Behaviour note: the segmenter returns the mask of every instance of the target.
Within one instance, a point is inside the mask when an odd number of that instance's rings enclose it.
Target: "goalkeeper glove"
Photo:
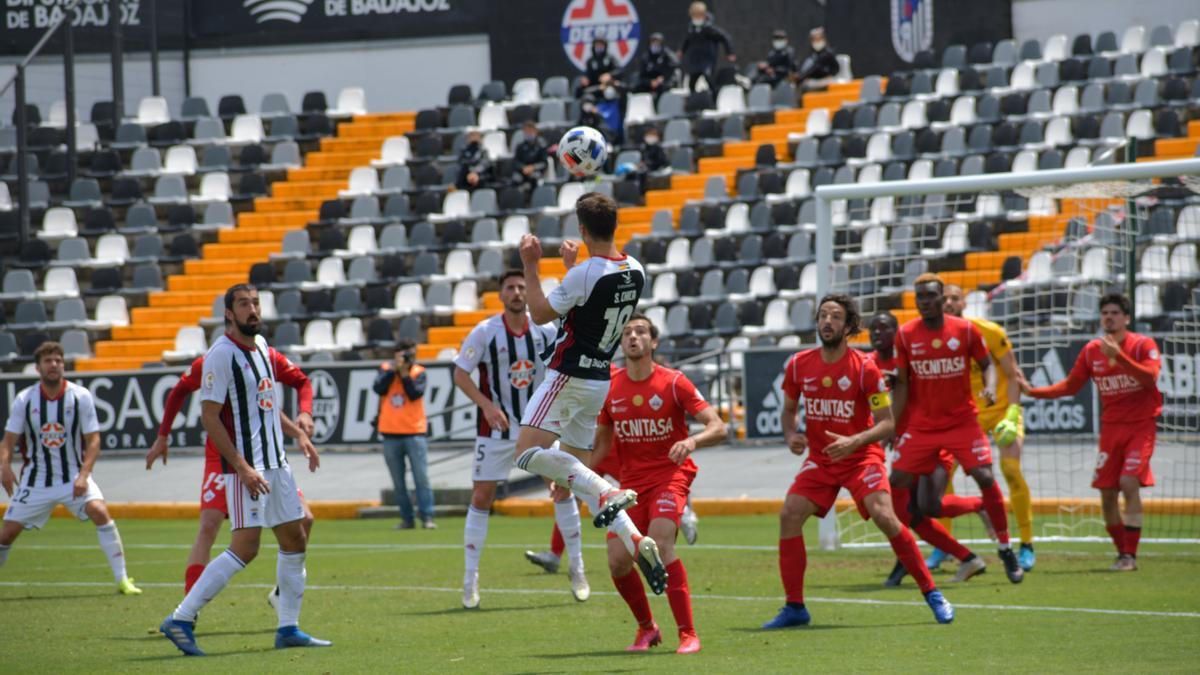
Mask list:
[[[1023,408],[1018,404],[1010,404],[1007,409],[1005,418],[992,429],[997,445],[1008,446],[1024,435]]]

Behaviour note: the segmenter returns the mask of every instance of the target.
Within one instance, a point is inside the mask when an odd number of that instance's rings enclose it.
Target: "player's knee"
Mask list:
[[[608,565],[611,576],[615,578],[620,578],[629,574],[633,568],[633,561],[631,556],[626,552],[622,546],[619,551],[610,548],[608,558]]]
[[[941,516],[942,508],[940,497],[936,495],[924,494],[918,496],[917,502],[920,514],[928,517],[937,518]]]
[[[111,522],[111,518],[104,502],[99,500],[95,500],[88,502],[85,506],[85,512],[95,525],[99,527],[107,524]]]
[[[1138,499],[1140,496],[1140,481],[1137,476],[1127,475],[1122,475],[1119,480],[1119,486],[1120,490],[1128,500],[1133,499]]]
[[[489,511],[495,499],[496,487],[494,483],[476,483],[473,489],[471,502],[471,506],[477,510],[482,511]]]
[[[981,489],[987,489],[991,487],[995,481],[993,473],[989,467],[977,467],[970,472],[976,482]]]
[[[891,539],[899,535],[903,527],[891,508],[886,509],[881,509],[872,516],[879,530],[887,537]]]

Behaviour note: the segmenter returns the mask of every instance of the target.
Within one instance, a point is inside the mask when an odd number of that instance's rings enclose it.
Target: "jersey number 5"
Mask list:
[[[601,350],[606,351],[614,348],[621,335],[622,330],[632,314],[634,309],[634,305],[627,305],[623,307],[614,307],[607,309],[604,315],[606,322],[606,328],[599,345]]]

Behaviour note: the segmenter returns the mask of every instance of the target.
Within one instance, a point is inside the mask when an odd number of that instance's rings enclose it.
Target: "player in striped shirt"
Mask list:
[[[240,283],[227,290],[224,300],[228,332],[216,340],[205,357],[201,384],[202,424],[221,456],[232,531],[230,547],[209,564],[175,611],[162,622],[159,630],[186,655],[204,655],[196,644],[193,631],[196,615],[258,554],[262,527],[272,528],[278,543],[277,578],[278,583],[276,648],[330,646],[329,642],[313,638],[297,627],[305,585],[305,556],[307,540],[303,526],[304,512],[285,452],[281,420],[283,400],[266,340],[260,334],[260,305],[257,289]],[[314,450],[310,462],[313,469],[319,460]]]
[[[0,445],[0,483],[10,498],[0,531],[0,567],[5,563],[13,543],[23,530],[43,528],[57,504],[62,504],[81,521],[91,519],[96,526],[98,538],[120,592],[126,596],[142,593],[127,576],[123,547],[116,523],[109,514],[102,493],[92,477],[93,468],[100,452],[100,430],[94,399],[90,391],[64,379],[65,364],[63,348],[56,342],[43,342],[33,354],[40,381],[20,391],[13,401]],[[23,465],[19,479],[13,474],[11,462],[15,446],[21,450]]]
[[[205,461],[200,493],[200,527],[186,563],[184,593],[189,592],[210,559],[212,546],[224,520],[229,516],[221,457],[211,439],[205,438]],[[295,439],[306,457],[311,456],[313,446],[309,438],[314,426],[311,415],[313,394],[311,384],[303,371],[282,354],[271,347],[269,354],[279,382],[296,389],[300,412],[295,422],[291,421],[286,414],[281,414],[281,422],[285,435]],[[204,359],[202,355],[196,359],[168,394],[157,438],[147,454],[146,467],[148,471],[159,457],[166,466],[171,431],[175,420],[189,396],[200,389]],[[307,536],[311,535],[313,516],[301,492],[300,497],[305,510],[304,528]],[[268,593],[268,601],[274,606],[279,591],[277,587]]]
[[[499,295],[505,310],[478,323],[467,336],[455,361],[454,383],[477,405],[477,433],[472,474],[473,492],[464,528],[464,559],[463,606],[469,609],[479,605],[478,568],[488,529],[489,512],[495,497],[497,484],[509,478],[521,416],[546,373],[540,357],[553,340],[558,329],[552,324],[538,325],[528,316],[524,271],[510,270],[501,275]],[[576,501],[567,490],[557,490],[555,505],[556,520],[565,537],[570,559],[569,576],[575,600],[586,601],[590,593],[583,566],[580,518]],[[471,377],[478,371],[478,385]]]

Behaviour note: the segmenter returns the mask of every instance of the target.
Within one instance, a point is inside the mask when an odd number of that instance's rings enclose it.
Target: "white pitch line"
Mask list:
[[[956,609],[1093,614],[1104,615],[1200,619],[1200,612],[1175,612],[1074,607],[983,604],[973,603],[954,603]],[[406,592],[461,593],[461,588],[401,585],[334,585],[308,584],[305,591],[359,591],[374,592],[383,591]],[[806,597],[805,601],[821,604],[836,604],[926,607],[925,602],[883,600],[859,598]],[[34,582],[0,581],[0,587],[33,587],[58,588],[81,587],[112,587],[112,583],[96,582]],[[744,602],[778,602],[779,598],[775,596],[748,596],[701,594],[693,594],[693,599]],[[565,590],[537,589],[498,589],[488,588],[487,593],[514,595],[567,595]],[[152,582],[139,584],[146,588],[179,588],[182,584],[170,582]],[[265,589],[273,588],[274,584],[248,583],[238,587]],[[595,591],[592,595],[615,596],[619,594],[609,591]]]

